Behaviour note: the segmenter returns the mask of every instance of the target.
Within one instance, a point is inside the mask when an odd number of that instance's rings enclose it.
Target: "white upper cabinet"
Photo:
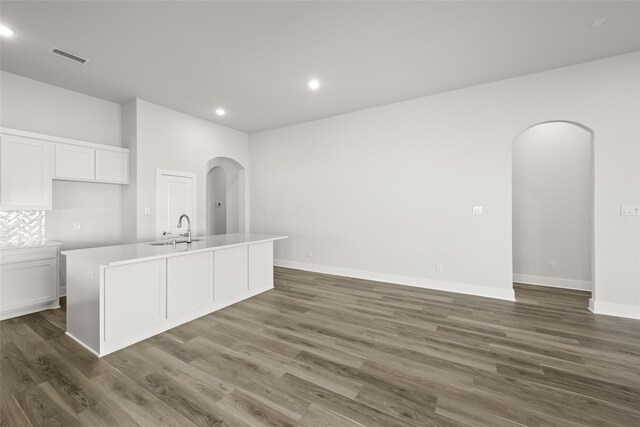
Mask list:
[[[128,183],[128,151],[122,150],[96,148],[73,144],[55,143],[54,179],[92,181],[123,184]]]
[[[3,134],[0,138],[0,209],[5,210],[51,210],[52,184],[50,166],[50,144],[46,141],[20,136]]]
[[[95,180],[95,155],[96,149],[76,145],[55,143],[55,158],[54,179],[87,180]]]
[[[51,179],[123,184],[129,184],[129,150],[124,148],[6,128],[0,128],[4,143],[2,150],[2,186],[1,209],[23,209],[51,209]]]
[[[128,160],[129,156],[127,152],[97,149],[95,153],[95,180],[103,182],[124,183],[128,183]]]

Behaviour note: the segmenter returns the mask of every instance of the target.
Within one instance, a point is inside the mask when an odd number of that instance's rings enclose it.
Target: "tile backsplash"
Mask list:
[[[0,211],[0,245],[6,245],[28,243],[40,243],[45,241],[45,211],[39,210],[31,210],[29,211]]]

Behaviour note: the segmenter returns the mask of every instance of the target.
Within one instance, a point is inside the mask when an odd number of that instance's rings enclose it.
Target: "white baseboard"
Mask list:
[[[640,319],[640,307],[630,305],[595,301],[592,297],[589,301],[589,308],[593,313],[598,314],[635,319]]]
[[[550,287],[576,290],[591,291],[592,289],[592,281],[584,281],[551,277],[520,274],[513,273],[513,281],[516,283],[536,285]]]
[[[12,318],[42,311],[51,309],[55,309],[60,308],[59,300],[51,302],[42,304],[38,304],[33,306],[11,310],[6,311],[0,314],[0,321]]]
[[[85,344],[74,336],[68,332],[65,332],[66,335],[72,339],[77,343],[87,350],[93,354],[98,357],[100,357],[100,355],[94,350]]]
[[[456,282],[442,281],[410,276],[404,276],[391,274],[357,270],[321,265],[302,263],[293,261],[278,259],[274,259],[275,266],[320,273],[389,283],[450,292],[480,296],[511,301],[515,301],[515,295],[512,288],[504,289],[490,287]]]

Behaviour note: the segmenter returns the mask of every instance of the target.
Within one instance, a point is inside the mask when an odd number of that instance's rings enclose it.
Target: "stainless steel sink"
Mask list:
[[[148,243],[148,245],[155,246],[166,246],[171,245],[174,243],[170,240],[168,241],[163,241]],[[181,241],[176,241],[176,245],[182,244],[186,244],[186,240],[179,240]],[[197,239],[192,239],[192,242],[195,242],[203,240],[205,240],[201,238],[195,238]]]
[[[170,241],[168,242],[158,242],[148,243],[148,245],[155,246],[161,246],[172,245],[172,242]]]

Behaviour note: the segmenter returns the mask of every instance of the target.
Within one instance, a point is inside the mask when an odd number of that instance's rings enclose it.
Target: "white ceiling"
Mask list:
[[[137,97],[246,132],[252,132],[320,118],[369,107],[640,50],[640,2],[254,2],[14,2],[2,0],[0,20],[15,31],[15,37],[2,40],[0,65],[3,70],[118,103]],[[47,53],[54,46],[91,59],[83,67]],[[322,89],[312,94],[305,85],[312,76],[321,80]],[[590,29],[594,19],[607,17],[603,27]],[[213,113],[218,106],[228,110],[222,119]]]

